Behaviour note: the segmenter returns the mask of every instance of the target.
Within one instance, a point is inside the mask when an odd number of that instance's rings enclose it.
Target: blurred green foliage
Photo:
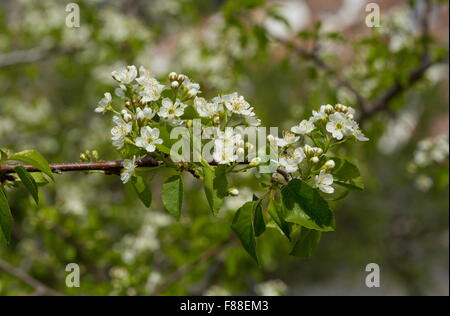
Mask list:
[[[425,192],[419,191],[407,169],[418,141],[431,134],[440,117],[448,115],[448,67],[445,63],[443,76],[426,76],[392,100],[387,108],[366,119],[364,127],[372,142],[343,148],[339,155],[351,157],[361,167],[366,189],[334,203],[337,231],[326,235],[313,258],[302,261],[286,255],[290,250],[285,238],[271,228],[258,240],[260,263],[258,267],[234,240],[213,257],[198,263],[185,275],[158,292],[177,270],[201,258],[205,251],[229,238],[233,213],[242,201],[262,192],[253,176],[232,179],[232,185],[242,188],[240,197],[229,198],[218,218],[211,217],[201,182],[187,176],[184,180],[186,187],[181,222],[176,222],[164,212],[160,195],[162,183],[169,176],[156,171],[152,180],[153,201],[150,211],[137,199],[132,185],[123,186],[118,177],[99,174],[65,174],[41,191],[39,207],[24,190],[12,190],[9,199],[15,222],[10,247],[0,249],[0,259],[8,262],[51,288],[68,295],[225,294],[255,294],[255,285],[265,280],[280,279],[288,284],[288,294],[448,294],[448,176],[448,161],[429,172],[438,184]],[[264,125],[286,127],[297,123],[320,104],[332,103],[357,104],[356,98],[332,78],[336,76],[320,68],[311,59],[299,57],[292,48],[281,45],[268,32],[260,16],[285,23],[273,4],[265,1],[199,1],[185,0],[125,1],[80,0],[81,28],[65,28],[65,1],[7,1],[0,2],[0,146],[15,151],[37,148],[50,162],[75,161],[82,151],[96,149],[104,160],[118,159],[109,141],[110,123],[92,113],[100,95],[114,86],[109,72],[127,64],[142,64],[160,74],[170,71],[182,72],[197,79],[209,98],[216,89],[241,92],[253,104]],[[395,9],[383,26],[359,37],[323,30],[320,24],[299,32],[294,39],[319,49],[318,55],[349,80],[365,99],[374,100],[397,81],[408,86],[408,76],[421,62],[426,46],[433,60],[445,55],[448,49],[447,39],[423,35],[396,20]],[[31,294],[33,289],[4,271],[0,271],[0,295]],[[364,286],[365,267],[370,261],[381,265],[382,288],[369,290]],[[65,266],[72,261],[81,266],[81,288],[67,288]],[[31,60],[1,66],[3,54],[26,51]],[[406,1],[399,6],[399,15],[416,14],[424,1]],[[415,118],[414,126],[402,127],[402,122],[411,112]],[[432,0],[436,12],[448,9],[448,4]],[[405,127],[412,129],[406,140],[395,142]]]

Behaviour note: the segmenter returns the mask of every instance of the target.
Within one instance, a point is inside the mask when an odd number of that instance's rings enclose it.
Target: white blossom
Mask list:
[[[284,132],[283,138],[279,138],[277,137],[275,138],[276,142],[279,147],[284,147],[294,143],[298,141],[299,140],[299,136],[296,136],[296,135],[289,132]]]
[[[225,105],[228,110],[233,113],[246,116],[252,116],[254,115],[253,110],[249,103],[245,100],[243,96],[239,96],[236,92],[231,94],[223,96],[221,100]]]
[[[326,130],[332,134],[332,136],[338,140],[340,140],[345,136],[349,135],[352,131],[352,129],[351,122],[342,115],[342,113],[337,112],[330,115],[329,116],[329,121],[326,126]]]
[[[218,137],[214,142],[214,150],[213,157],[216,162],[220,164],[225,164],[233,162],[237,160],[238,156],[236,153],[236,146],[242,139],[240,134],[235,134],[232,128],[228,128],[223,132],[219,132]]]
[[[298,125],[291,128],[291,132],[295,133],[296,134],[305,135],[310,134],[315,128],[315,124],[314,126],[313,122],[306,120],[302,120]]]
[[[325,170],[321,170],[319,174],[315,176],[314,181],[314,186],[318,188],[323,192],[329,194],[333,193],[335,189],[331,186],[333,183],[333,177],[331,174],[327,174]]]
[[[219,113],[222,109],[222,107],[219,103],[215,102],[209,102],[205,99],[201,97],[196,97],[194,100],[194,105],[200,117],[206,117],[211,118],[219,114]]]
[[[145,105],[144,109],[138,108],[136,110],[136,117],[138,120],[151,119],[155,116],[156,113],[150,108],[146,106]]]
[[[114,116],[113,121],[116,125],[113,127],[111,131],[113,144],[116,148],[121,149],[124,145],[124,141],[126,136],[131,132],[132,128],[132,122],[125,122],[122,118],[118,116]]]
[[[162,91],[165,89],[165,86],[161,84],[154,78],[149,78],[151,79],[146,80],[144,85],[140,85],[138,89],[138,94],[142,97],[141,101],[144,102],[150,102],[159,100],[161,96]]]
[[[125,85],[121,84],[118,88],[115,89],[115,92],[116,96],[117,96],[123,100],[124,100],[126,96],[125,91],[126,93],[127,89]]]
[[[298,166],[306,157],[305,153],[303,149],[304,148],[298,147],[300,148],[296,148],[293,152],[290,152],[283,156],[279,159],[279,165],[285,168],[287,172],[291,173],[296,171],[298,170]]]
[[[176,99],[175,103],[170,99],[165,97],[162,101],[162,105],[158,113],[159,116],[165,119],[169,120],[173,120],[183,115],[184,114],[184,110],[187,106],[187,105],[183,103],[178,99]]]
[[[152,128],[148,126],[145,126],[141,128],[141,132],[140,137],[136,137],[136,146],[143,148],[148,152],[154,152],[156,149],[156,145],[158,144],[162,144],[163,140],[159,138],[160,132],[158,128]]]
[[[254,115],[250,116],[246,116],[244,117],[245,123],[249,126],[251,126],[256,127],[261,125],[261,120]]]
[[[320,111],[316,111],[314,110],[313,109],[312,114],[314,116],[310,117],[310,121],[313,123],[317,122],[318,121],[327,119],[328,115],[324,112]]]
[[[121,179],[123,183],[127,183],[131,178],[134,174],[136,166],[135,159],[135,157],[134,156],[132,160],[128,159],[125,159],[123,162],[123,168],[121,172]]]
[[[105,113],[106,111],[107,106],[111,103],[112,99],[112,97],[110,93],[108,92],[106,93],[105,93],[103,98],[99,101],[98,106],[95,110],[96,113]]]
[[[133,65],[132,66],[128,66],[125,68],[121,70],[117,71],[113,71],[112,74],[113,78],[120,83],[125,84],[129,84],[135,80],[137,75],[137,71],[136,67]]]
[[[202,92],[200,90],[200,85],[197,83],[192,82],[189,78],[185,76],[183,83],[184,86],[187,91],[187,95],[190,97],[193,97]]]

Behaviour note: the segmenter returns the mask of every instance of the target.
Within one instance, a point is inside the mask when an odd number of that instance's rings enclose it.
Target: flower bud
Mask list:
[[[267,136],[267,140],[269,143],[273,143],[275,140],[274,136],[273,135],[269,135]]]
[[[219,116],[215,116],[213,119],[214,126],[215,125],[219,125],[220,123],[220,117]]]
[[[174,81],[177,80],[178,75],[177,74],[176,72],[171,72],[168,76],[170,81]]]
[[[253,149],[254,147],[255,146],[251,143],[247,142],[245,144],[245,149],[249,150],[249,151]]]
[[[310,157],[315,155],[315,152],[313,148],[307,144],[305,144],[303,150],[304,148],[304,152],[307,157]]]
[[[261,158],[257,157],[255,158],[254,158],[250,161],[249,165],[250,167],[254,167],[258,166],[261,162]]]
[[[124,120],[124,121],[128,123],[129,122],[133,120],[133,116],[126,110],[122,110],[121,113]]]
[[[317,147],[315,147],[314,150],[315,156],[319,157],[320,156],[323,154],[323,150],[321,148]]]
[[[351,120],[355,119],[354,118],[353,114],[347,114],[346,118],[347,116],[347,119]]]
[[[325,107],[324,112],[329,115],[334,113],[335,111],[334,107],[332,105],[328,104]]]
[[[239,190],[236,188],[229,188],[228,191],[229,195],[234,196],[238,196],[239,194]]]
[[[187,120],[186,122],[186,126],[189,128],[190,127],[192,127],[193,123],[193,121],[191,120]]]
[[[320,162],[319,161],[319,158],[315,156],[311,158],[311,162],[316,163]]]
[[[327,160],[323,166],[324,169],[333,169],[335,167],[335,163],[334,160],[328,160],[328,162]]]
[[[335,110],[339,112],[346,113],[348,111],[348,107],[344,105],[340,104],[336,104],[335,106]]]
[[[171,88],[173,89],[177,89],[180,85],[178,81],[172,81],[171,84]]]
[[[95,161],[98,161],[99,159],[99,153],[95,150],[92,151],[92,156]]]
[[[179,74],[176,79],[178,81],[181,83],[185,80],[186,76],[182,74]]]
[[[89,160],[85,154],[86,153],[82,153],[81,155],[80,153],[80,161],[85,162],[89,161]]]

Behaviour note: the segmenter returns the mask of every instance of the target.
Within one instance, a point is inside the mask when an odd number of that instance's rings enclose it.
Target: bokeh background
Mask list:
[[[204,196],[201,182],[185,175],[186,191],[181,222],[176,222],[163,210],[159,196],[164,172],[155,173],[152,181],[153,203],[150,209],[144,207],[128,186],[123,186],[118,177],[99,174],[65,174],[57,177],[56,184],[43,187],[41,204],[37,207],[22,188],[8,192],[15,223],[11,245],[0,252],[0,295],[62,294],[67,295],[253,295],[449,295],[448,156],[448,1],[422,0],[401,1],[385,0],[372,1],[380,6],[380,27],[369,28],[366,24],[366,0],[300,0],[278,1],[248,0],[80,0],[80,28],[66,27],[67,0],[0,0],[0,147],[18,151],[31,148],[39,150],[52,162],[77,161],[81,152],[95,149],[105,161],[119,158],[110,143],[111,118],[94,114],[94,108],[105,91],[113,91],[112,71],[128,64],[144,65],[163,80],[170,71],[186,74],[201,84],[205,96],[212,97],[218,92],[238,91],[248,99],[266,126],[288,127],[309,116],[310,111],[325,103],[345,103],[360,110],[358,94],[370,107],[396,83],[402,90],[381,109],[364,117],[363,128],[372,141],[346,147],[343,153],[353,159],[362,170],[366,191],[353,193],[333,205],[337,219],[337,231],[325,235],[314,257],[307,260],[288,257],[289,245],[275,232],[267,233],[257,241],[262,263],[258,267],[237,243],[220,248],[211,257],[197,261],[207,251],[233,234],[229,227],[235,210],[255,192],[261,191],[253,175],[232,180],[242,194],[228,199],[218,219],[211,216]],[[426,151],[436,150],[443,158],[419,167],[414,163],[420,140],[446,136],[447,140]],[[66,265],[73,261],[81,266],[81,288],[65,287]],[[365,266],[372,262],[379,264],[381,271],[381,288],[367,288]],[[414,81],[408,79],[425,62],[431,62]],[[23,278],[39,281],[41,286],[30,286]],[[356,94],[341,81],[343,77],[356,90]],[[331,68],[317,64],[317,56]]]

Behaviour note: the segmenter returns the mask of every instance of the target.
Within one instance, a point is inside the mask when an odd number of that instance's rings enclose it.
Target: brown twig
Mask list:
[[[449,57],[446,55],[436,60],[430,60],[422,62],[417,68],[411,71],[406,84],[403,84],[399,81],[396,82],[382,93],[378,99],[372,103],[372,105],[366,112],[362,113],[359,119],[359,123],[362,123],[372,116],[377,113],[388,109],[391,101],[396,97],[405,91],[416,83],[421,79],[422,79],[428,69],[432,66],[436,64],[440,63],[444,61]]]
[[[208,249],[197,258],[196,260],[181,267],[172,274],[149,295],[156,296],[160,295],[174,284],[178,282],[185,276],[191,272],[196,268],[210,259],[216,256],[229,246],[235,241],[234,237],[230,237],[222,242]]]
[[[338,86],[343,87],[353,94],[359,107],[360,107],[361,112],[365,112],[369,106],[369,102],[352,84],[348,79],[344,77],[336,70],[329,64],[321,58],[318,54],[318,50],[314,49],[310,51],[299,46],[293,42],[289,40],[284,39],[271,34],[269,34],[274,40],[283,45],[287,47],[291,47],[297,55],[310,61],[314,63],[317,67],[321,69],[331,76]]]
[[[19,269],[0,259],[0,269],[6,273],[18,279],[24,283],[31,287],[35,290],[35,295],[56,296],[62,296],[64,295],[55,290],[48,287],[41,282],[32,277],[23,271]]]
[[[52,47],[44,46],[42,47],[38,47],[27,50],[20,50],[7,53],[0,55],[0,68],[3,67],[13,66],[28,63],[32,63],[44,60],[50,57],[57,55],[71,54],[81,50],[81,48],[75,47]]]
[[[120,171],[123,167],[123,160],[117,160],[115,161],[87,162],[78,162],[60,163],[50,164],[49,166],[53,173],[57,173],[77,171],[103,171],[109,174],[120,174]],[[138,167],[155,167],[160,166],[163,162],[149,155],[143,158],[135,160]],[[14,167],[15,167],[19,164],[0,165],[0,173],[7,174],[15,173]],[[38,172],[41,171],[32,166],[28,165],[23,165],[25,169],[29,172]]]
[[[84,171],[103,171],[107,174],[114,174],[119,175],[121,170],[123,169],[123,160],[117,160],[115,161],[87,162],[78,162],[58,163],[50,164],[49,167],[53,173],[58,174],[65,172]],[[8,181],[8,176],[16,172],[13,168],[19,165],[23,166],[28,172],[40,172],[40,170],[30,165],[14,164],[8,164],[4,165],[0,165],[0,180],[2,175]],[[144,157],[136,160],[136,167],[157,167],[163,165],[164,161],[157,159],[150,155]],[[179,164],[180,170],[190,172],[195,178],[199,178],[199,176],[194,169],[189,168],[184,164]],[[289,174],[282,168],[278,168],[275,172],[281,174],[288,182],[290,178]],[[244,162],[240,162],[240,164],[249,164],[245,160]],[[212,162],[211,165],[217,165],[217,163]]]

